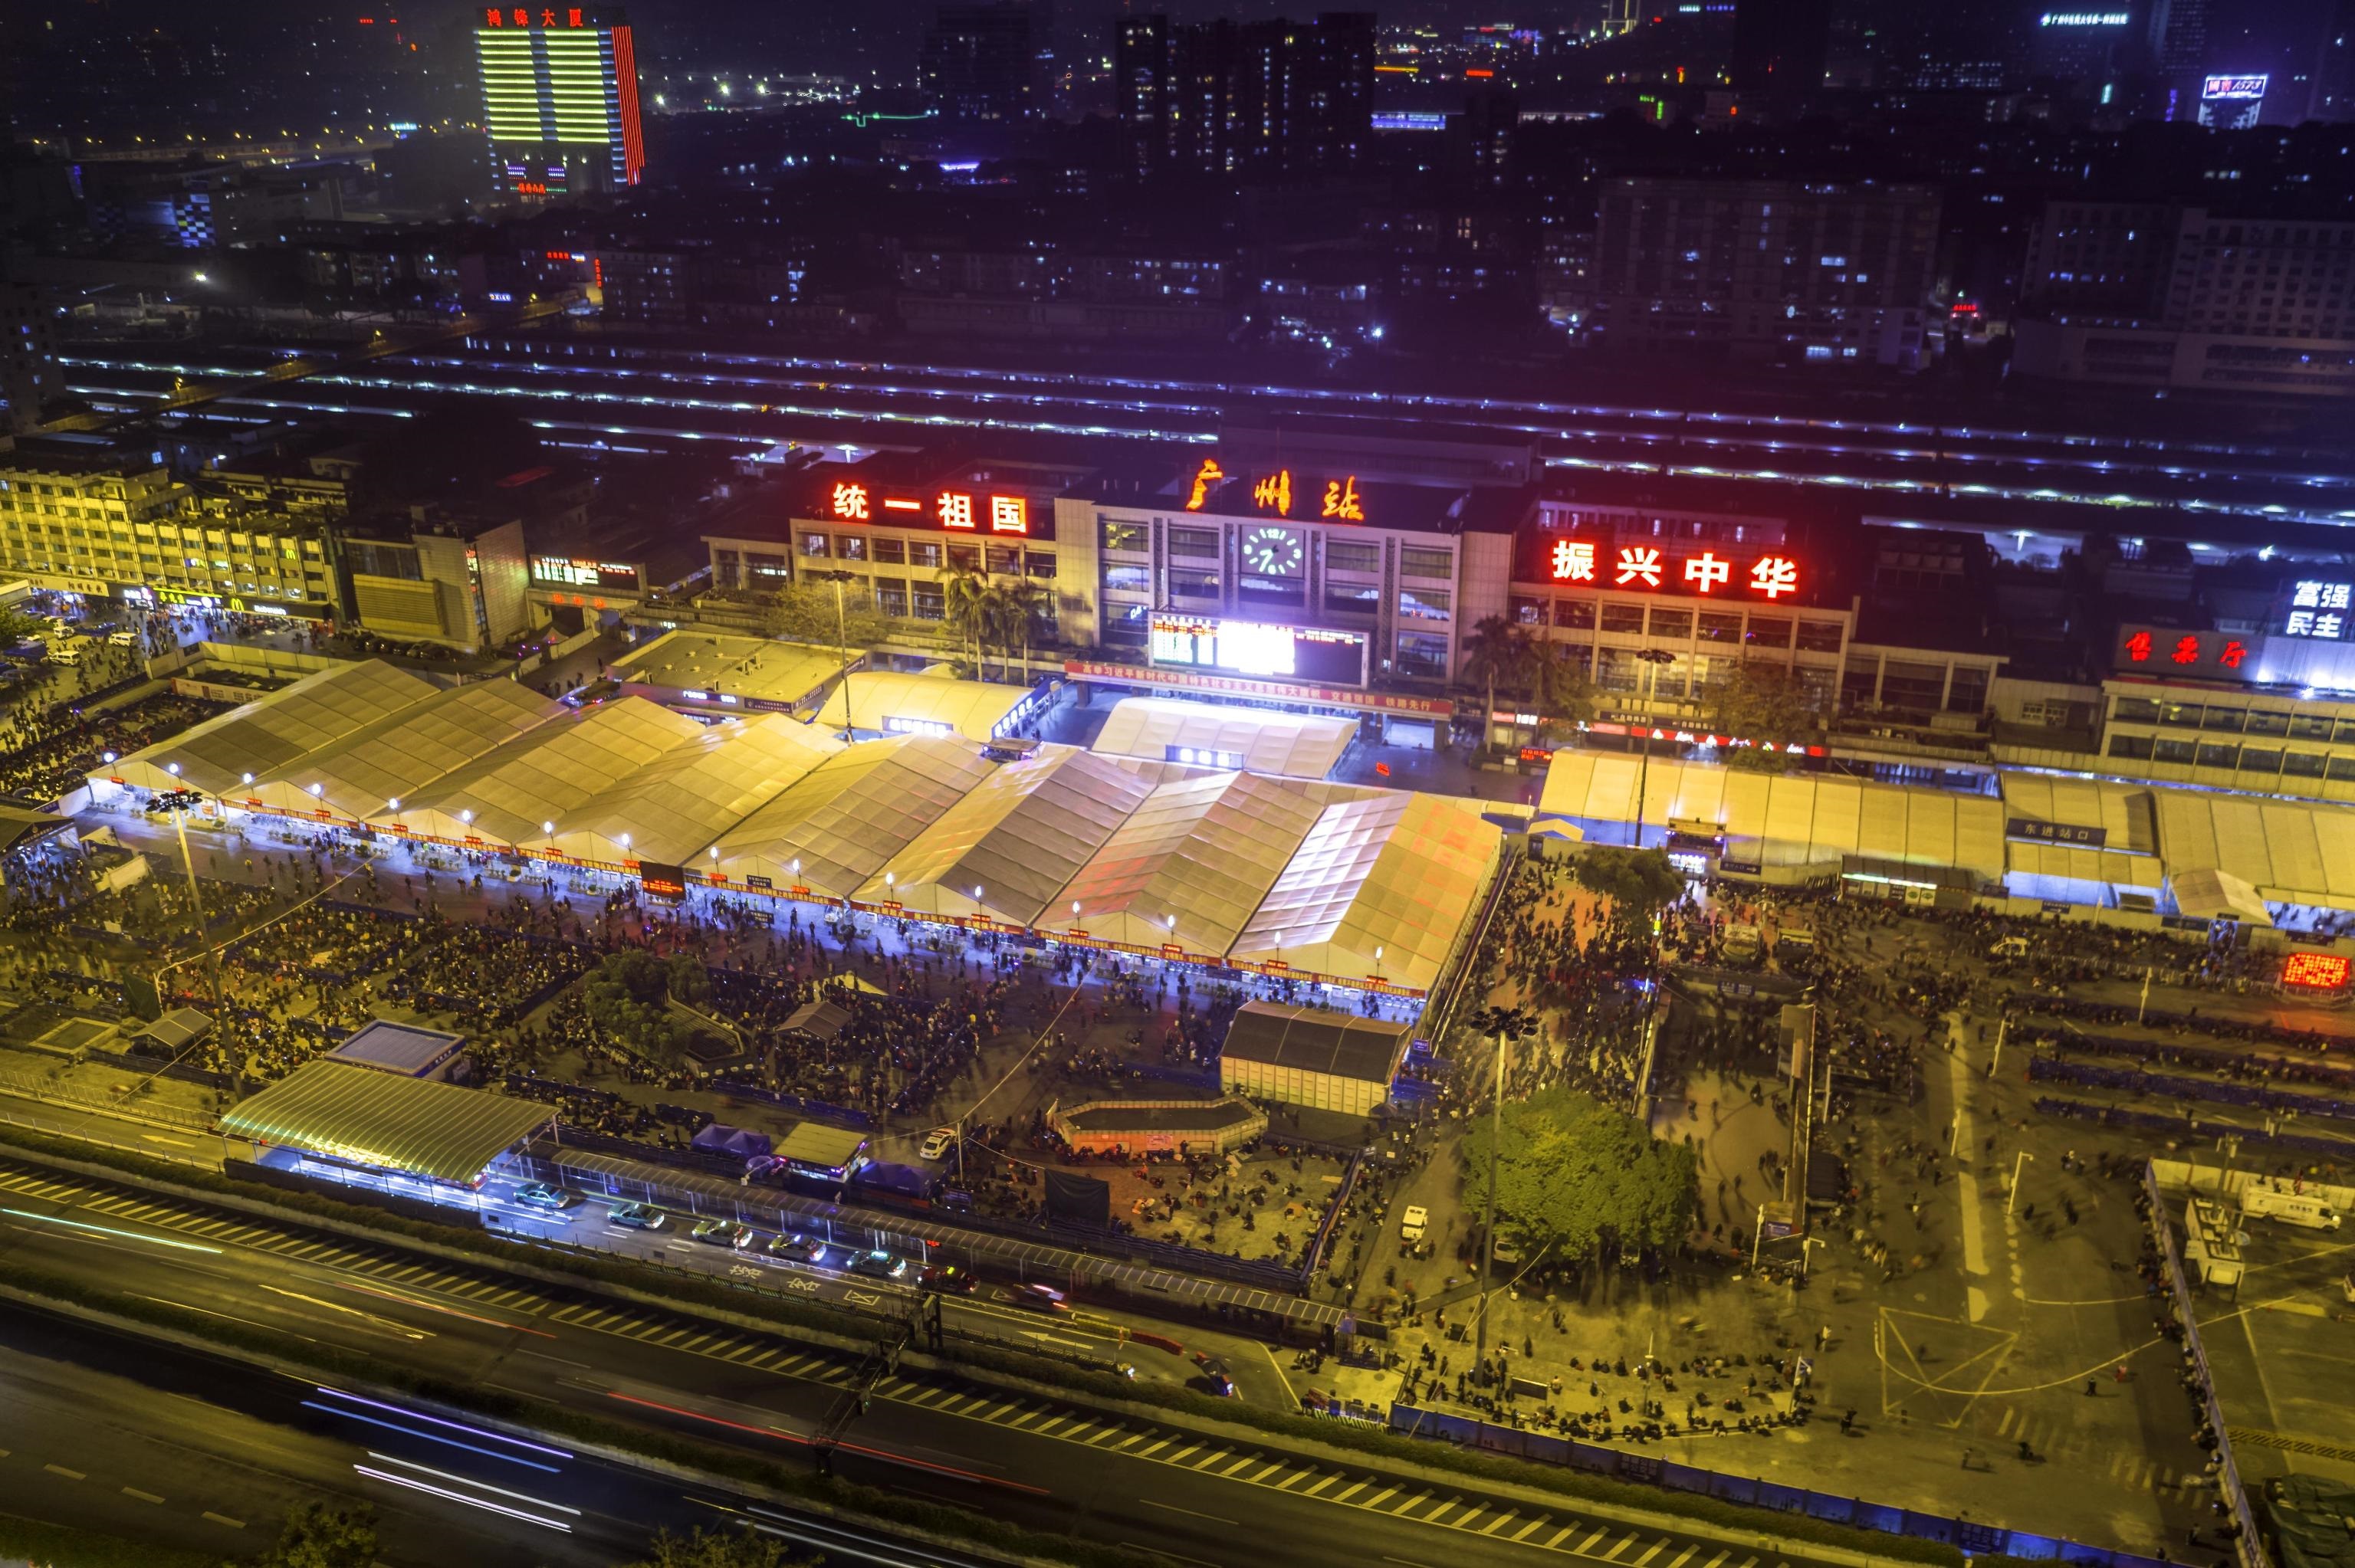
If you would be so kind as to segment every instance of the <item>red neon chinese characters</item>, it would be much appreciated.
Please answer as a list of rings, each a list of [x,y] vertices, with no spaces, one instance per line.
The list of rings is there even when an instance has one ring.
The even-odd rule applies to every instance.
[[[1594,581],[1596,577],[1595,546],[1592,542],[1564,540],[1554,543],[1551,554],[1551,569],[1554,579],[1560,581]]]
[[[498,7],[487,7],[485,13],[485,25],[492,28],[505,26],[505,13]]]
[[[2216,661],[2225,668],[2238,670],[2247,656],[2246,647],[2241,640],[2227,640]]]
[[[2171,661],[2178,665],[2189,665],[2196,663],[2200,657],[2200,644],[2196,635],[2185,634],[2177,641],[2171,653]]]
[[[1730,581],[1731,565],[1705,551],[1704,554],[1686,559],[1683,575],[1686,581],[1694,585],[1695,592],[1707,595],[1716,587]]]
[[[2141,662],[2148,661],[2153,646],[2153,639],[2147,631],[2138,631],[2129,636],[2125,644],[2125,652],[2129,662]]]
[[[972,530],[976,526],[972,495],[961,493],[942,493],[937,503],[939,522],[945,528]]]
[[[1209,485],[1227,477],[1215,459],[1208,459],[1203,461],[1194,476],[1186,509],[1191,511],[1201,511],[1206,503]]]
[[[1254,503],[1263,510],[1274,510],[1280,514],[1288,516],[1292,500],[1292,476],[1286,469],[1255,481],[1252,493]]]
[[[2355,961],[2344,955],[2310,951],[2294,951],[2286,957],[2281,973],[2281,984],[2316,990],[2334,990],[2346,986]]]
[[[1641,578],[1649,588],[1659,588],[1662,581],[1662,551],[1656,546],[1621,546],[1618,553],[1615,583],[1625,585]]]
[[[1019,496],[991,496],[990,501],[990,526],[994,533],[1028,534],[1027,499]]]
[[[1326,486],[1321,514],[1324,518],[1364,522],[1363,508],[1355,488],[1354,475],[1340,481],[1328,481]]]
[[[870,517],[868,491],[863,484],[840,482],[832,486],[831,511],[835,517],[845,520],[868,521]]]
[[[1771,556],[1761,558],[1753,567],[1751,584],[1752,589],[1772,599],[1785,593],[1796,592],[1799,574],[1796,563],[1783,557]]]

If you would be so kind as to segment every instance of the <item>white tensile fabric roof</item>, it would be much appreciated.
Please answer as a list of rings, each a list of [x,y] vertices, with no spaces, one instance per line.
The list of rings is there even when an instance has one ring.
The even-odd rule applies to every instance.
[[[2101,829],[2106,850],[2152,855],[2158,853],[2157,818],[2152,788],[2036,774],[2010,773],[1998,776],[2008,817],[2073,827]],[[2016,870],[2019,858],[2017,845],[2013,853]]]
[[[2062,844],[2013,841],[2006,847],[2011,874],[2042,876],[2157,891],[2165,882],[2163,863],[2156,855],[2133,854]]]
[[[2257,926],[2269,927],[2274,923],[2259,892],[2244,880],[2217,868],[2190,871],[2171,879],[2171,888],[2181,914],[2206,918],[2232,917]]]
[[[1151,947],[1172,943],[1197,954],[1222,955],[1239,939],[1251,917],[1339,788],[1252,774],[1215,773],[1168,782],[1153,790],[1057,897],[1059,906],[1081,902],[1079,926],[1099,938]]]
[[[1244,768],[1258,773],[1308,779],[1325,779],[1338,762],[1358,730],[1351,719],[1240,708],[1174,699],[1130,696],[1115,704],[1091,747],[1100,753],[1185,762],[1170,747],[1240,755]],[[1205,766],[1225,766],[1211,759]]]
[[[1238,961],[1281,961],[1292,968],[1349,980],[1377,977],[1405,988],[1427,991],[1437,983],[1467,910],[1473,906],[1501,856],[1502,833],[1479,814],[1479,804],[1419,793],[1388,793],[1327,807],[1228,955]]]
[[[1049,747],[1032,758],[1002,766],[935,820],[868,879],[856,896],[865,901],[897,901],[912,912],[961,916],[979,915],[1020,925],[1065,924],[1068,917],[1050,915],[1065,885],[1153,790],[1152,781],[1112,760],[1067,747]]]
[[[261,776],[243,795],[279,810],[300,812],[325,807],[355,821],[373,817],[397,800],[404,802],[449,773],[566,712],[562,705],[515,682],[490,679],[436,693],[370,726],[308,753],[288,765]]]
[[[261,778],[325,746],[367,727],[440,690],[433,683],[380,660],[322,670],[276,692],[92,771],[92,779],[120,779],[127,784],[160,790],[185,786],[216,797],[241,795],[245,773]],[[168,768],[176,762],[180,768],[176,777]]]
[[[1028,688],[916,673],[856,671],[826,695],[815,722],[840,730],[845,723],[845,693],[847,688],[851,727],[863,732],[887,732],[890,719],[921,725],[943,725],[968,740],[986,743],[993,738],[996,726],[1029,694]]]
[[[851,746],[753,812],[719,842],[719,855],[708,866],[735,879],[765,875],[780,888],[798,883],[830,896],[849,897],[930,824],[985,779],[996,768],[971,741],[927,736],[901,736]]]
[[[2355,810],[2316,803],[2189,790],[2157,791],[2163,857],[2179,902],[2188,874],[2213,869],[2250,885],[2265,900],[2355,910]]]
[[[380,825],[400,822],[412,832],[456,840],[476,837],[487,843],[513,846],[544,837],[543,821],[553,821],[561,832],[571,810],[658,757],[701,736],[703,726],[643,699],[627,697],[593,707],[576,719],[541,726],[438,781],[397,813],[382,807],[368,819]]]
[[[1642,820],[1658,829],[1673,820],[1714,823],[1726,836],[1728,856],[1762,864],[1838,868],[1846,856],[1928,869],[1959,868],[1985,882],[2000,883],[2006,869],[2003,802],[1995,799],[1886,785],[1819,773],[1766,774],[1654,758],[1646,782]],[[1642,758],[1566,749],[1557,752],[1549,768],[1539,810],[1542,815],[1617,822],[1634,822]]]
[[[835,651],[773,639],[683,630],[665,633],[615,663],[619,681],[655,687],[724,693],[791,705],[799,703],[840,672],[840,657]]]
[[[612,784],[564,815],[554,836],[535,835],[527,847],[548,847],[577,858],[611,863],[633,860],[683,864],[762,804],[844,747],[840,740],[780,713],[748,722],[732,721],[712,726]]]

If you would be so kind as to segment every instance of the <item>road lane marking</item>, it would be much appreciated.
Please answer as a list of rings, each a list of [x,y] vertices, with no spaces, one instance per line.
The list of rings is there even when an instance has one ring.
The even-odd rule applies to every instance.
[[[1671,1543],[1668,1538],[1664,1537],[1656,1542],[1636,1560],[1635,1568],[1646,1568]]]
[[[1607,1529],[1598,1529],[1572,1550],[1580,1555],[1588,1555],[1592,1553],[1592,1548],[1607,1536]]]
[[[1144,1555],[1156,1556],[1189,1565],[1193,1568],[1220,1568],[1220,1565],[1168,1551],[1166,1547],[1145,1547],[1133,1542],[1120,1542],[1119,1545]]]
[[[44,1465],[45,1471],[68,1478],[78,1480],[86,1478],[86,1473],[52,1463]]]
[[[1721,1568],[1730,1554],[1730,1551],[1721,1550],[1703,1568]]]
[[[1550,1515],[1541,1514],[1529,1521],[1520,1530],[1508,1539],[1517,1542],[1524,1541],[1550,1520]]]
[[[1371,1484],[1370,1480],[1360,1480],[1336,1495],[1332,1500],[1337,1503],[1347,1503],[1354,1495]]]
[[[1139,1501],[1146,1506],[1234,1527],[1239,1526],[1239,1521],[1231,1519],[1146,1499],[1139,1498]]]
[[[1493,1535],[1506,1524],[1518,1517],[1518,1510],[1508,1509],[1491,1523],[1483,1527],[1479,1532],[1485,1535]]]
[[[1579,1528],[1578,1522],[1574,1521],[1565,1526],[1542,1545],[1545,1550],[1559,1550],[1561,1542]]]
[[[1394,1485],[1385,1488],[1375,1495],[1366,1499],[1360,1506],[1369,1510],[1376,1509],[1388,1499],[1397,1494],[1401,1488]]]
[[[1686,1563],[1698,1551],[1697,1543],[1687,1547],[1685,1551],[1670,1563],[1668,1568],[1683,1568]]]
[[[121,1489],[122,1494],[153,1504],[162,1504],[165,1499],[159,1496],[127,1485]]]
[[[1314,1486],[1308,1489],[1301,1496],[1314,1497],[1340,1478],[1340,1472],[1335,1472],[1326,1476]]]
[[[244,1521],[207,1510],[200,1517],[229,1528],[241,1530],[245,1528]]]
[[[1603,1554],[1605,1561],[1615,1560],[1619,1554],[1639,1540],[1639,1533],[1631,1530],[1624,1538],[1614,1545],[1609,1552]]]

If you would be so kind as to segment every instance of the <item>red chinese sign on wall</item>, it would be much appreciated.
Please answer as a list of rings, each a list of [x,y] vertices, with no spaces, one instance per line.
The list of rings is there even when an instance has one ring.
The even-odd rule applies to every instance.
[[[1659,546],[1642,545],[1610,546],[1592,540],[1565,538],[1553,541],[1546,552],[1543,569],[1549,580],[1647,591],[1673,591],[1710,597],[1750,596],[1773,601],[1797,593],[1802,577],[1798,564],[1787,556],[1774,553],[1753,557],[1731,557],[1710,551],[1671,557]]]
[[[544,29],[559,27],[579,28],[586,26],[583,8],[510,7],[491,6],[485,9],[483,25],[487,27],[528,27],[536,24]]]
[[[2252,652],[2244,639],[2220,632],[2142,625],[2126,625],[2118,630],[2114,662],[2120,670],[2154,674],[2240,680],[2251,678],[2244,666]]]
[[[2339,990],[2347,986],[2354,961],[2345,955],[2315,951],[2294,951],[2286,956],[2281,975],[2281,984],[2312,990]]]
[[[880,496],[879,504],[883,511],[922,515],[929,513],[932,521],[945,529],[979,532],[986,522],[986,531],[996,534],[1027,535],[1030,530],[1027,497],[943,491],[929,503],[909,496]],[[879,499],[868,484],[858,480],[833,482],[822,497],[822,510],[834,520],[863,523],[874,521]]]
[[[1356,475],[1296,482],[1292,471],[1287,468],[1252,477],[1250,493],[1252,506],[1257,512],[1286,517],[1295,515],[1295,498],[1301,505],[1303,516],[1312,500],[1316,505],[1316,516],[1323,521],[1362,522],[1368,520]],[[1188,482],[1185,510],[1200,513],[1209,505],[1213,487],[1231,477],[1216,459],[1204,459]]]

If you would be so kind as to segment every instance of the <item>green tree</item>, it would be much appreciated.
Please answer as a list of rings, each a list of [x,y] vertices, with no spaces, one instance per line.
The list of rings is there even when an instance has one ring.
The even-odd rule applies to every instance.
[[[693,957],[682,954],[665,959],[637,948],[608,955],[584,980],[583,1005],[592,1024],[634,1053],[665,1066],[676,1066],[704,1029],[673,1010],[672,1001],[698,1007],[709,1001],[709,974]]]
[[[984,655],[984,644],[991,616],[991,588],[986,576],[970,567],[943,567],[938,574],[943,584],[944,617],[950,628],[962,642],[970,642],[974,652],[974,670],[976,676],[980,675]]]
[[[1582,1092],[1556,1087],[1504,1107],[1495,1133],[1496,1202],[1499,1231],[1572,1262],[1631,1250],[1659,1251],[1677,1245],[1688,1236],[1695,1210],[1699,1165],[1693,1150],[1653,1138],[1640,1121]],[[1481,1117],[1470,1123],[1462,1144],[1467,1205],[1487,1201],[1491,1120]]]
[[[1529,663],[1529,693],[1532,708],[1540,716],[1540,736],[1556,739],[1593,717],[1595,705],[1593,685],[1585,667],[1572,657],[1569,648],[1547,641],[1532,639]]]
[[[257,1568],[370,1568],[378,1552],[378,1535],[373,1510],[364,1505],[349,1510],[331,1508],[318,1501],[307,1501],[291,1510],[285,1518],[278,1542],[257,1561]]]
[[[1656,913],[1685,894],[1685,879],[1670,863],[1665,851],[1657,849],[1635,850],[1605,846],[1586,846],[1572,862],[1572,874],[1581,885],[1610,900],[1615,909],[1639,927],[1647,927]]]
[[[1790,766],[1790,756],[1779,747],[1794,740],[1812,740],[1818,728],[1818,715],[1814,701],[1785,669],[1745,661],[1707,687],[1702,695],[1710,728],[1720,735],[1756,741],[1774,741],[1778,748],[1771,752],[1757,745],[1729,747],[1724,753],[1727,767],[1747,770],[1779,772]]]
[[[835,586],[823,580],[791,583],[764,597],[760,605],[766,634],[785,641],[858,652],[868,650],[888,638],[889,621],[877,609],[870,592],[845,588],[838,611]]]
[[[1497,692],[1500,686],[1509,691],[1518,690],[1529,679],[1535,658],[1534,643],[1527,629],[1498,615],[1481,618],[1465,640],[1465,658],[1460,667],[1463,678],[1484,686],[1487,697],[1481,717],[1482,751],[1489,750],[1494,732]]]
[[[677,1537],[664,1530],[654,1538],[647,1555],[624,1568],[815,1568],[820,1559],[789,1556],[781,1542],[755,1532],[748,1525],[731,1529],[696,1529],[688,1537]]]
[[[996,634],[1001,646],[1010,653],[1018,648],[1027,671],[1031,645],[1052,605],[1050,593],[1040,583],[1025,577],[991,589]]]
[[[48,626],[37,617],[13,608],[0,609],[0,647],[12,646],[27,641],[39,639],[47,633]]]

